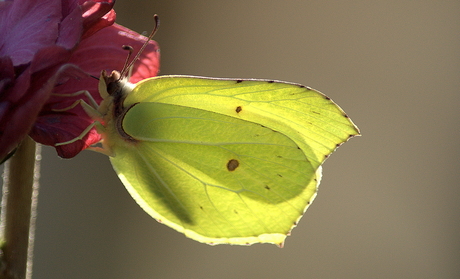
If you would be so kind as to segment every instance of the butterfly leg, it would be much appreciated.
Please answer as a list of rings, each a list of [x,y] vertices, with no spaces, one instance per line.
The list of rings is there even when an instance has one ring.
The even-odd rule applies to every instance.
[[[69,106],[65,108],[59,109],[53,109],[53,111],[58,112],[67,111],[77,106],[77,105],[81,105],[87,114],[93,119],[97,121],[102,121],[102,117],[103,117],[99,111],[98,110],[99,106],[92,96],[88,91],[84,90],[69,94],[53,94],[53,96],[70,97],[74,97],[82,94],[86,96],[89,102],[89,104],[85,101],[83,99],[79,99],[77,100]]]
[[[98,110],[99,106],[90,93],[86,90],[82,90],[71,94],[53,94],[54,96],[69,97],[74,97],[80,95],[85,95],[89,101],[89,103],[82,99],[77,100],[69,106],[65,108],[59,109],[52,109],[57,112],[70,110],[78,105],[81,105],[85,112],[95,121],[85,128],[80,135],[68,141],[64,142],[56,143],[55,146],[60,146],[73,143],[84,138],[91,130],[94,126],[98,132],[103,133],[106,128],[100,123],[103,122],[103,116]],[[92,146],[87,148],[87,149],[108,155],[112,154],[112,152],[106,148],[96,146]]]
[[[99,105],[97,103],[90,93],[86,90],[82,90],[74,93],[68,94],[58,94],[54,93],[52,94],[53,96],[66,97],[74,97],[80,95],[84,95],[88,100],[92,108],[97,109]],[[76,106],[81,99],[79,100],[78,100],[73,104],[67,108],[56,110],[57,111],[63,111],[68,110]]]

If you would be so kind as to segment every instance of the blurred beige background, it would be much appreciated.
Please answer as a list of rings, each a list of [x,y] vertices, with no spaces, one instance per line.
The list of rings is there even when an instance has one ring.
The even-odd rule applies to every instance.
[[[210,0],[178,1],[116,0],[117,22],[140,32],[149,32],[153,26],[152,14],[160,14],[161,27],[156,38],[162,49],[161,74],[189,74],[206,76],[279,79],[308,85],[325,93],[339,104],[361,129],[363,136],[344,144],[324,165],[324,175],[318,197],[281,249],[271,245],[254,245],[250,247],[220,246],[213,247],[198,243],[153,220],[137,206],[119,181],[105,156],[87,151],[70,160],[59,159],[52,148],[44,148],[33,278],[460,278],[460,202],[459,171],[460,37],[460,1],[399,0],[361,1],[280,1],[214,1]]]

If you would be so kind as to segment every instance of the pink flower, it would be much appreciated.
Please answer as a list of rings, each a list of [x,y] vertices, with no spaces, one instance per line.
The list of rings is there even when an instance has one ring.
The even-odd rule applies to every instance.
[[[53,92],[59,96],[53,95],[49,98],[39,115],[35,124],[30,134],[34,140],[46,145],[50,145],[71,140],[79,136],[93,121],[86,113],[81,106],[77,106],[70,110],[58,112],[53,110],[67,108],[78,99],[82,99],[89,103],[88,99],[83,95],[71,97],[64,97],[60,95],[75,93],[82,90],[87,90],[98,104],[102,100],[98,92],[98,80],[88,76],[84,76],[77,79],[68,77],[65,83],[55,86]],[[139,50],[145,41],[145,37],[119,25],[115,25],[105,28],[94,35],[82,41],[68,62],[77,65],[86,73],[99,78],[101,70],[111,71],[115,69],[121,70],[127,55],[127,51],[122,49],[122,45],[131,45],[134,49],[134,53]],[[159,51],[156,43],[152,40],[135,65],[135,71],[129,80],[134,83],[146,78],[154,76],[158,73],[159,65]],[[83,139],[71,144],[56,147],[59,156],[66,158],[71,158],[87,147],[98,142],[101,138],[94,128]]]
[[[16,0],[0,2],[0,86],[0,159],[4,158],[11,151],[29,134],[35,141],[53,146],[57,143],[71,140],[79,136],[93,121],[83,110],[80,105],[63,111],[58,110],[67,108],[79,98],[89,102],[85,95],[68,95],[86,89],[99,104],[101,99],[97,89],[98,81],[88,75],[99,76],[101,70],[121,70],[128,52],[122,50],[121,45],[129,45],[138,50],[146,38],[119,25],[112,25],[115,19],[115,13],[112,9],[114,0],[98,0],[89,1],[77,0]],[[156,43],[151,41],[135,67],[131,82],[136,82],[142,79],[156,75],[159,67],[159,53]],[[62,157],[69,158],[74,156],[84,149],[100,140],[100,136],[93,128],[83,139],[67,145],[56,147],[58,154]]]

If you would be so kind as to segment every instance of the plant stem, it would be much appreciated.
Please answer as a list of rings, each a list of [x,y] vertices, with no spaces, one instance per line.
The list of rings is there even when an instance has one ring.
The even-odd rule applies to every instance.
[[[5,164],[2,202],[1,204],[2,208],[0,224],[0,234],[2,241],[2,261],[1,265],[0,278],[31,278],[32,271],[33,245],[35,226],[40,160],[41,147],[28,137],[21,144],[14,155]]]

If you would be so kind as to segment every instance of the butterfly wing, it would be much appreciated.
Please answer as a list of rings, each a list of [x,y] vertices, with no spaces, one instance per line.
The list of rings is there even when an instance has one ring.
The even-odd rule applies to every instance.
[[[129,140],[121,137],[111,146],[116,155],[110,159],[112,164],[130,193],[143,209],[156,219],[198,241],[212,244],[227,243],[233,244],[272,243],[280,245],[315,197],[321,174],[320,165],[337,146],[358,133],[357,128],[338,106],[321,93],[297,84],[256,80],[225,80],[180,76],[164,76],[141,81],[126,98],[124,105],[130,108],[124,116],[121,125]]]

